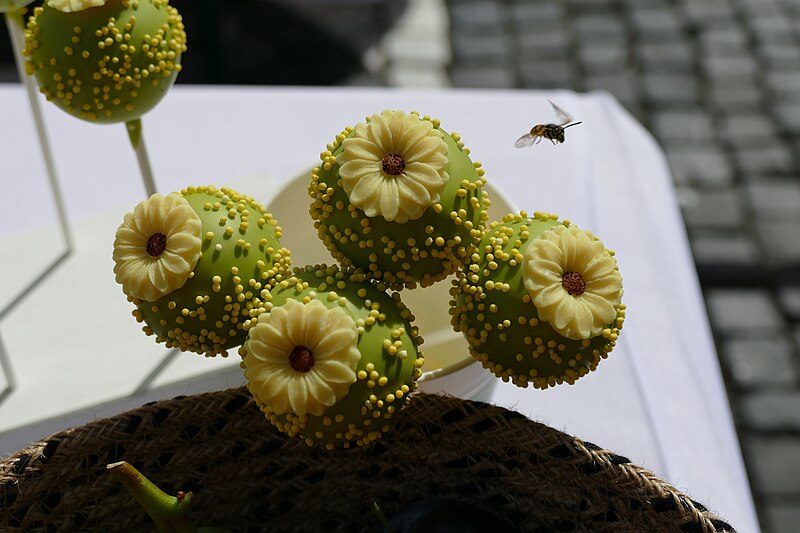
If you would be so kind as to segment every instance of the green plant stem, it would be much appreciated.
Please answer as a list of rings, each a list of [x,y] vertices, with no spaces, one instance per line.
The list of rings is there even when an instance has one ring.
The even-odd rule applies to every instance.
[[[170,496],[157,487],[129,463],[123,461],[107,465],[108,470],[131,494],[153,520],[159,533],[197,533],[197,529],[193,525],[188,516],[191,510],[192,498],[192,493],[178,493],[178,496]]]
[[[397,530],[392,527],[378,504],[375,499],[369,499],[366,503],[370,508],[374,515],[376,516],[383,526],[385,531],[388,533],[398,533]]]

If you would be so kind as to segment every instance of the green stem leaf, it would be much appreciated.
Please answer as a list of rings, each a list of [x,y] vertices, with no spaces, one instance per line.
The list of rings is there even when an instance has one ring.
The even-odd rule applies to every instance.
[[[400,533],[395,529],[393,528],[384,514],[381,509],[377,502],[374,498],[370,498],[365,501],[365,503],[382,524],[386,533]]]
[[[154,521],[158,533],[197,533],[197,529],[192,524],[188,516],[191,510],[192,492],[179,492],[177,496],[170,496],[160,489],[130,464],[123,461],[107,465],[108,470],[131,494],[134,498]]]

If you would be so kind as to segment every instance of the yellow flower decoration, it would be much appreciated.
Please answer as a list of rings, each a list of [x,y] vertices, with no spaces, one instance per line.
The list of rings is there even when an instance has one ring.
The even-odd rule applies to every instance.
[[[106,0],[47,0],[47,5],[60,11],[67,13],[81,11],[93,7],[102,6],[106,4]]]
[[[622,295],[622,279],[618,271],[615,259],[599,239],[590,232],[581,230],[574,226],[559,225],[545,231],[526,247],[523,264],[523,280],[541,319],[549,323],[558,333],[570,339],[577,340],[589,339],[598,335],[616,319]]]
[[[343,187],[353,205],[362,210],[369,217],[380,216],[387,220],[402,223],[420,218],[426,209],[439,201],[440,195],[449,178],[445,168],[448,162],[446,145],[439,130],[435,129],[430,121],[403,112],[388,110],[368,118],[366,124],[360,123],[355,126],[353,135],[343,141],[343,150],[337,157]]]
[[[173,193],[165,197],[157,193],[139,203],[132,212],[125,215],[123,224],[119,226],[115,237],[113,255],[115,266],[116,281],[121,284],[125,293],[129,296],[152,302],[184,285],[200,258],[202,225],[200,218],[183,196]]]
[[[340,308],[329,309],[318,300],[312,300],[305,304],[290,298],[283,304],[258,317],[257,323],[250,331],[244,347],[245,354],[243,363],[250,391],[276,414],[319,415],[343,398],[356,378],[356,368],[361,356],[357,346],[358,334],[354,320]]]

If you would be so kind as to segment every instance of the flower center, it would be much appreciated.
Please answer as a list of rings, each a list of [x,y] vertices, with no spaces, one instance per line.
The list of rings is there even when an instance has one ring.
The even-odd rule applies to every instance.
[[[382,165],[383,171],[387,174],[395,176],[400,174],[404,170],[405,166],[403,158],[397,154],[391,153],[385,155],[382,161]]]
[[[312,352],[306,346],[295,346],[289,356],[289,364],[295,371],[304,373],[309,371],[314,366],[314,357]]]
[[[153,257],[158,257],[162,254],[166,247],[167,239],[166,235],[160,233],[156,233],[150,236],[146,244],[146,250],[149,255]]]
[[[579,296],[585,292],[586,284],[584,280],[580,274],[576,272],[565,272],[562,277],[562,286],[571,296]]]

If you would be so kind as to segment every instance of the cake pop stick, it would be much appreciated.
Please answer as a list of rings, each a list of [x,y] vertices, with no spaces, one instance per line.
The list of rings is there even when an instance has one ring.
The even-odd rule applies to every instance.
[[[59,184],[55,165],[46,131],[36,88],[32,79],[26,75],[23,67],[24,63],[21,51],[24,40],[23,32],[25,7],[31,0],[0,0],[0,10],[3,14],[8,29],[18,73],[27,95],[40,147],[45,165],[47,177],[52,192],[61,231],[65,242],[66,250],[56,261],[60,261],[64,256],[72,251],[74,244],[62,195]],[[0,400],[17,387],[17,380],[12,366],[10,357],[0,335],[0,369],[5,376],[6,384],[5,390],[0,393]],[[19,298],[2,310],[1,314],[8,312]],[[48,268],[39,278],[44,278],[53,268]]]
[[[23,17],[24,9],[18,4],[5,12],[4,16],[11,40],[15,60],[20,79],[25,88],[33,118],[36,131],[45,165],[47,177],[53,196],[62,235],[65,241],[67,252],[72,251],[74,242],[70,230],[62,193],[59,185],[57,173],[41,110],[40,102],[34,81],[26,74],[23,66],[25,62],[21,52],[24,44],[24,22]],[[4,7],[0,2],[0,11]]]
[[[27,26],[24,52],[29,58],[27,69],[34,74],[42,93],[59,108],[78,118],[96,123],[124,123],[136,154],[147,195],[152,195],[156,188],[141,130],[141,117],[160,101],[172,85],[181,68],[180,59],[186,48],[186,35],[180,13],[165,0],[48,0],[43,6],[35,8]]]
[[[157,192],[151,165],[143,136],[141,119],[136,119],[126,122],[126,127],[131,144],[135,152],[147,195],[148,198]]]

